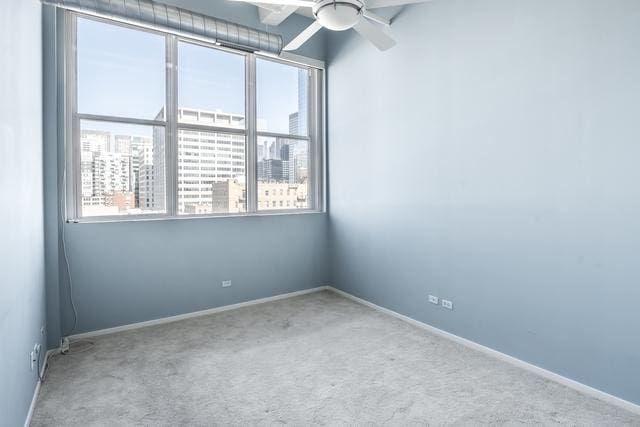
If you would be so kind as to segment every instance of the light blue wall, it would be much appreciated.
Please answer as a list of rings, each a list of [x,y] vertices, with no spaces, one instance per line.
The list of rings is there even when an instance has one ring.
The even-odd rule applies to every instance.
[[[328,283],[327,238],[327,214],[298,215],[134,222],[69,224],[64,226],[76,303],[79,313],[77,333],[148,320],[324,285]],[[62,146],[59,142],[57,151],[47,151],[45,169],[51,178],[46,189],[47,203],[47,233],[54,237],[47,241],[49,288],[53,290],[48,297],[51,317],[57,317],[50,328],[50,346],[54,346],[60,336],[69,334],[73,321],[69,300],[67,275],[59,245],[57,194],[54,177],[61,174],[58,164]],[[257,9],[253,6],[221,0],[166,1],[182,7],[257,28],[266,29],[258,20]],[[285,44],[311,22],[298,15],[288,18],[280,27],[267,29],[283,35]],[[46,82],[47,104],[46,117],[55,120],[60,108],[56,109],[55,78],[48,75]],[[300,54],[324,60],[325,39],[319,34]],[[45,31],[54,29],[54,15],[46,10]],[[47,137],[56,145],[55,125],[47,128]],[[55,70],[55,54],[45,57],[49,70]],[[221,281],[227,279],[234,281],[231,288],[221,288]],[[64,82],[58,78],[57,83],[61,89]]]
[[[382,54],[352,33],[329,38],[329,71],[330,220],[333,284],[360,297],[636,403],[640,401],[640,3],[636,0],[444,0],[405,8],[391,27],[399,45]],[[428,293],[454,301],[453,313],[427,303]]]
[[[80,312],[80,331],[87,331],[185,313],[324,285],[328,283],[326,251],[326,214],[302,214],[265,217],[243,217],[223,219],[200,219],[69,225],[66,231],[73,276],[76,303]],[[229,288],[221,288],[221,282],[228,279],[234,284]]]
[[[44,255],[43,230],[42,111],[41,6],[38,0],[4,1],[0,2],[0,42],[2,49],[0,64],[0,194],[2,201],[0,211],[0,336],[2,349],[0,353],[0,426],[18,426],[24,424],[37,381],[36,371],[30,369],[30,353],[37,342],[44,345],[45,340],[40,331],[45,324]]]

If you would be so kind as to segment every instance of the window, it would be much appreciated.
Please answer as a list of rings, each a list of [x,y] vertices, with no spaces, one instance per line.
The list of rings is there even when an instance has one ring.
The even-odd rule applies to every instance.
[[[77,108],[79,113],[146,119],[164,118],[165,95],[165,37],[159,34],[135,30],[127,27],[106,24],[94,20],[77,19],[77,83],[78,89]]]
[[[257,117],[257,149],[258,209],[269,210],[286,208],[291,209],[307,209],[311,206],[310,199],[312,195],[309,172],[310,145],[309,120],[309,97],[311,74],[309,68],[297,67],[257,58],[256,63],[257,87],[256,92],[258,119]],[[262,203],[270,193],[275,197],[279,194],[278,200]]]
[[[158,214],[165,213],[164,186],[160,180],[153,180],[159,176],[164,176],[164,162],[163,147],[165,138],[163,127],[136,125],[115,122],[80,120],[80,207],[82,217],[131,214]]]
[[[247,205],[246,154],[245,86],[246,74],[244,55],[237,54],[183,41],[177,43],[178,109],[178,178],[185,167],[189,167],[190,175],[201,180],[178,181],[177,196],[177,215],[244,213]],[[232,164],[232,153],[236,153],[237,162]],[[237,147],[234,152],[229,146]]]
[[[165,185],[165,37],[154,33],[144,32],[87,19],[77,19],[77,113],[74,118],[76,164],[80,171],[75,175],[77,216],[85,217],[142,214],[166,214]]]
[[[304,136],[308,135],[308,128],[307,123],[309,96],[309,69],[300,67],[296,67],[286,64],[261,59],[257,59],[256,63],[257,85],[257,112],[258,116],[257,125],[258,131],[273,132],[281,134],[299,135]]]
[[[291,139],[287,137],[268,137],[259,135],[257,139],[257,154],[258,162],[257,169],[259,201],[265,200],[276,197],[281,201],[288,201],[287,206],[294,209],[305,209],[309,208],[309,144],[307,139]],[[276,204],[268,205],[266,209],[274,209]]]
[[[67,152],[67,217],[72,218],[173,217],[177,216],[243,214],[322,210],[322,69],[222,47],[181,37],[67,12],[68,44],[67,104],[71,113],[67,118],[67,132],[70,137]]]
[[[237,128],[245,128],[245,59],[243,55],[235,54],[195,44],[184,42],[178,42],[178,88],[179,122]]]

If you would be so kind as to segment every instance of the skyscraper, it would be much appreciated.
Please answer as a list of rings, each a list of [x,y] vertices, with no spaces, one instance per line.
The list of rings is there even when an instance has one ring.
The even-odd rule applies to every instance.
[[[258,163],[258,180],[265,182],[289,182],[289,161],[278,159],[264,159]]]
[[[147,152],[151,147],[151,139],[147,137],[117,134],[115,135],[108,131],[100,130],[83,129],[81,133],[80,173],[81,187],[81,206],[85,215],[101,215],[116,214],[123,210],[133,209],[138,205],[136,195],[137,170],[144,156],[140,150],[131,147],[146,147]]]
[[[245,180],[245,136],[240,134],[188,129],[180,129],[178,133],[178,181],[177,208],[178,214],[191,213],[214,213],[212,202],[213,183],[236,181],[244,186]],[[226,127],[230,129],[244,129],[244,115],[182,107],[178,109],[179,123]],[[157,208],[164,208],[165,181],[164,160],[156,159],[156,154],[164,156],[164,133],[154,138],[153,205]],[[244,211],[244,204],[240,209]]]
[[[149,180],[145,172],[145,181],[141,181],[145,188],[152,188],[151,192],[147,194],[145,198],[140,200],[145,209],[161,211],[166,211],[165,194],[166,173],[165,166],[165,135],[164,128],[154,128],[153,133],[152,167],[147,169],[152,169]],[[162,108],[156,116],[157,121],[164,119],[164,108]]]

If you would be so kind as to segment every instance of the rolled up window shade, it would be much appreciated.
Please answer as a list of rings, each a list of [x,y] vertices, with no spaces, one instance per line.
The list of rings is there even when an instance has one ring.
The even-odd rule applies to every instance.
[[[42,0],[43,3],[67,9],[116,20],[136,24],[141,24],[161,31],[192,35],[210,40],[223,45],[251,51],[260,51],[279,54],[283,46],[282,36],[262,31],[180,8],[160,3],[150,0]]]

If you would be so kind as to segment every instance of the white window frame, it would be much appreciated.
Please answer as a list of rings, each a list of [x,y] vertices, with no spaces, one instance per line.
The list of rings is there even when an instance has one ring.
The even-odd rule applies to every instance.
[[[324,65],[321,61],[296,55],[284,53],[279,57],[274,55],[227,48],[202,39],[167,33],[132,24],[120,22],[72,11],[65,11],[63,16],[64,40],[64,56],[65,108],[64,121],[65,159],[64,169],[66,222],[93,222],[230,217],[241,216],[261,216],[325,212],[325,162],[324,102],[325,98]],[[143,119],[103,115],[79,113],[77,106],[77,17],[161,35],[165,38],[166,58],[166,95],[164,120]],[[163,127],[165,136],[165,213],[133,214],[82,217],[80,142],[80,120]],[[241,135],[245,135],[245,148],[246,200],[245,213],[177,214],[178,190],[178,129],[183,129]],[[186,42],[243,56],[245,60],[245,129],[239,129],[202,125],[178,123],[178,84],[177,51],[179,42]],[[257,136],[277,137],[286,139],[307,141],[309,149],[308,208],[301,209],[258,210],[257,151]],[[257,132],[256,89],[256,58],[273,61],[308,70],[308,135],[296,135],[262,131]]]

